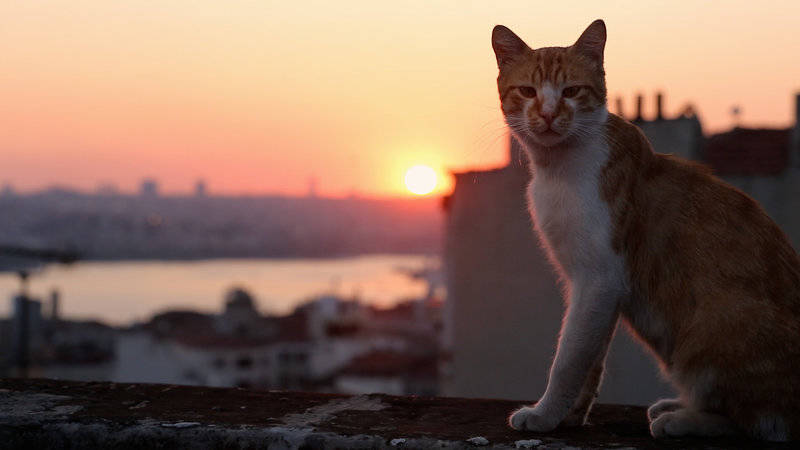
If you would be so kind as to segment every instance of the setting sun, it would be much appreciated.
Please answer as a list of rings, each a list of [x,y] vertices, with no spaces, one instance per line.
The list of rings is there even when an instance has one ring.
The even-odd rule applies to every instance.
[[[405,184],[408,190],[413,193],[419,195],[425,195],[431,193],[437,185],[437,176],[435,172],[431,167],[423,165],[417,165],[408,169],[405,174]]]

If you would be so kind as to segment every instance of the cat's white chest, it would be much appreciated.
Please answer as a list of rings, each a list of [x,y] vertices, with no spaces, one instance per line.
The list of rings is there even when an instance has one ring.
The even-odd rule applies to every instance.
[[[569,279],[579,278],[605,264],[619,265],[619,259],[611,247],[611,223],[609,209],[600,192],[601,175],[608,156],[608,149],[603,147],[573,149],[572,157],[560,163],[568,165],[554,168],[536,168],[529,192],[534,223],[548,250],[549,255]]]

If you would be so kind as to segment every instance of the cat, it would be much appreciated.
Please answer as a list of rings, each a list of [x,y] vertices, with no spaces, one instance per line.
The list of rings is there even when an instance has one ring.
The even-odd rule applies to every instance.
[[[619,319],[657,358],[663,372],[679,391],[679,398],[659,400],[646,411],[653,437],[712,436],[744,433],[760,439],[781,441],[800,438],[800,260],[784,234],[752,198],[712,175],[704,166],[669,155],[656,154],[638,127],[607,111],[604,57],[607,30],[602,20],[593,21],[572,46],[531,49],[509,29],[498,24],[491,33],[499,71],[498,88],[504,118],[512,134],[529,156],[532,179],[528,192],[531,215],[540,241],[562,282],[567,307],[546,390],[537,404],[514,411],[508,421],[513,429],[546,432],[560,425],[583,425],[599,390],[607,349]]]

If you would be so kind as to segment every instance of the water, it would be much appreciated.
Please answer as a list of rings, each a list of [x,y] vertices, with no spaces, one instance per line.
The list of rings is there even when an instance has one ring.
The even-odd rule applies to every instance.
[[[287,313],[304,300],[315,295],[332,291],[344,295],[358,294],[367,302],[386,307],[404,298],[421,296],[425,291],[426,285],[397,271],[397,267],[422,268],[427,257],[414,255],[379,255],[333,259],[228,259],[189,261],[84,262],[68,266],[49,266],[29,280],[31,296],[47,299],[52,289],[57,288],[61,294],[61,316],[68,318],[82,319],[95,318],[111,324],[122,325],[137,320],[145,320],[157,312],[172,308],[185,308],[217,313],[222,308],[224,295],[232,286],[243,286],[255,297],[262,312],[272,314]],[[0,317],[7,316],[10,310],[10,298],[19,290],[19,281],[13,273],[0,273]]]

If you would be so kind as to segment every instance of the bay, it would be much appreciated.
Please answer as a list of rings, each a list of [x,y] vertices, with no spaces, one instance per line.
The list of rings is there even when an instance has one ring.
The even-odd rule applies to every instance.
[[[426,283],[405,276],[398,268],[420,269],[430,262],[430,257],[419,255],[371,255],[334,259],[222,259],[191,261],[149,261],[81,262],[68,266],[50,265],[30,278],[29,291],[31,296],[47,301],[54,288],[60,292],[60,316],[71,319],[96,319],[114,325],[123,325],[147,319],[157,312],[172,309],[190,309],[205,312],[218,312],[223,308],[225,292],[234,287],[242,287],[254,296],[261,311],[266,314],[284,314],[313,296],[329,293],[345,296],[356,295],[365,302],[385,307],[403,299],[419,297],[426,292]],[[11,299],[19,291],[20,281],[14,273],[0,273],[0,317],[7,317],[11,309]]]

